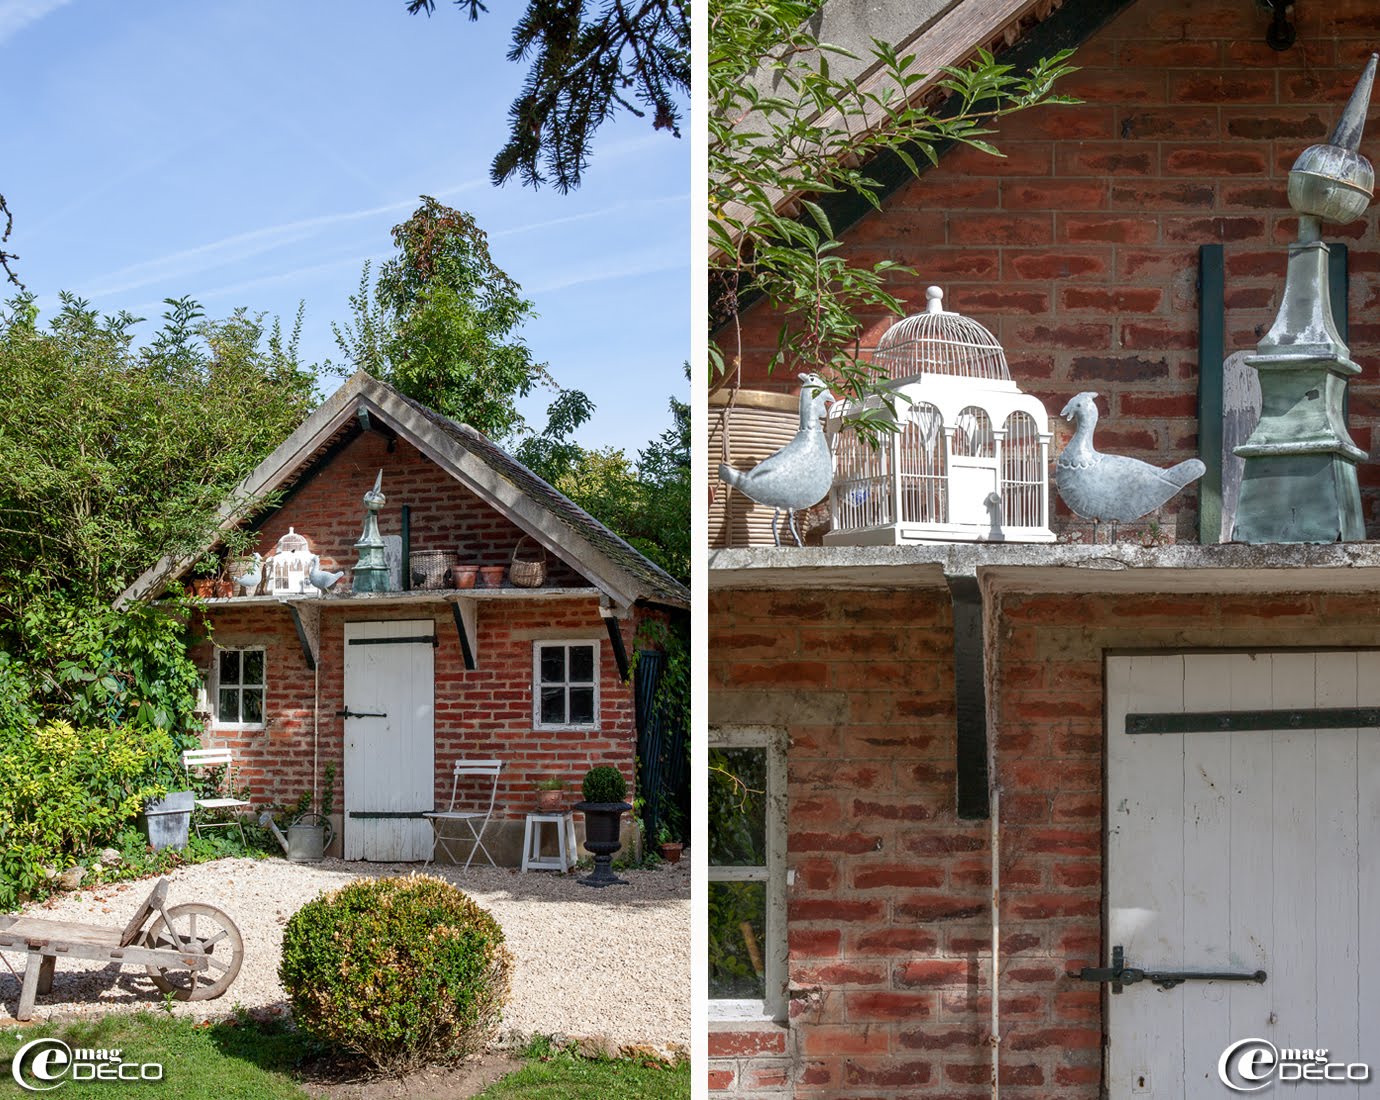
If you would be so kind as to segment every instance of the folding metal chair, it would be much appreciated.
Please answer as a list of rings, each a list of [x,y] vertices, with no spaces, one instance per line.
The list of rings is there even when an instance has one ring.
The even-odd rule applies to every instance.
[[[195,805],[200,809],[212,812],[228,811],[235,814],[230,821],[199,822],[194,825],[199,836],[203,828],[234,827],[239,828],[242,844],[245,840],[241,819],[237,811],[249,808],[251,803],[234,797],[232,751],[227,747],[183,751],[181,758],[184,769],[190,773],[192,769],[224,766],[225,772],[222,781],[224,797],[196,798]]]
[[[473,842],[469,854],[463,869],[468,869],[476,851],[483,851],[492,866],[497,865],[481,839],[493,814],[499,777],[504,763],[498,759],[476,760],[456,760],[454,767],[451,799],[448,810],[425,813],[424,817],[430,820],[433,828],[433,847],[426,863],[433,862],[438,844],[456,864],[460,861],[447,842]],[[487,807],[482,811],[457,809],[457,802],[461,797],[459,784],[462,777],[491,780]],[[471,836],[446,837],[443,824],[450,821],[463,822],[469,829]],[[484,784],[478,783],[481,791]]]

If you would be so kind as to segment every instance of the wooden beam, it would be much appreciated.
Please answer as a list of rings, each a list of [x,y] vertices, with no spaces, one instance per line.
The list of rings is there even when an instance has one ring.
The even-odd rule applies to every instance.
[[[948,578],[953,618],[954,681],[957,735],[956,765],[957,817],[964,819],[986,819],[990,814],[983,630],[983,604],[981,591],[976,577],[953,576]]]
[[[319,654],[320,608],[314,605],[308,610],[298,601],[291,602],[283,601],[292,618],[308,670],[316,670]]]
[[[1199,456],[1207,470],[1199,482],[1198,536],[1200,544],[1216,544],[1222,541],[1224,379],[1225,339],[1224,260],[1222,244],[1201,245],[1199,251],[1198,424]]]
[[[452,610],[465,669],[470,672],[477,668],[477,622],[476,605],[472,599],[458,599],[452,603]]]
[[[628,656],[624,644],[619,621],[608,610],[600,609],[604,615],[604,621],[616,662],[620,679],[627,681],[629,674],[629,665]]]

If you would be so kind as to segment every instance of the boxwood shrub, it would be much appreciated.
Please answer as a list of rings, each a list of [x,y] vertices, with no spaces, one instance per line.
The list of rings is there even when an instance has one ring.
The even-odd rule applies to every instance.
[[[617,803],[622,801],[626,793],[626,781],[618,769],[609,765],[601,765],[589,769],[583,780],[582,793],[586,802],[593,803]]]
[[[309,902],[290,918],[285,929],[279,975],[289,997],[297,1024],[316,1037],[361,1055],[386,1072],[403,1073],[424,1064],[451,1061],[482,1049],[496,1030],[510,987],[511,957],[498,921],[460,890],[435,876],[417,875],[357,881]]]

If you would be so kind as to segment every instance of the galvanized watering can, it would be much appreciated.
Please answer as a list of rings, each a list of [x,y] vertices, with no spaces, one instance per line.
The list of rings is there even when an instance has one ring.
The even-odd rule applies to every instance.
[[[286,836],[277,826],[270,812],[262,812],[259,817],[260,825],[270,830],[283,849],[289,862],[318,862],[324,858],[324,852],[333,839],[333,829],[328,818],[321,814],[311,813],[304,814],[288,827]]]

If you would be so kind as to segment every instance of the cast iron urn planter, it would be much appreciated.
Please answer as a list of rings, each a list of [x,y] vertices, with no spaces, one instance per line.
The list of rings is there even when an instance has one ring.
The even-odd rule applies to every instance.
[[[632,809],[631,803],[623,802],[596,802],[580,801],[573,808],[584,813],[586,830],[584,847],[594,855],[594,869],[591,875],[579,880],[584,886],[598,887],[628,883],[614,874],[611,869],[612,856],[622,847],[619,835],[621,814]]]

